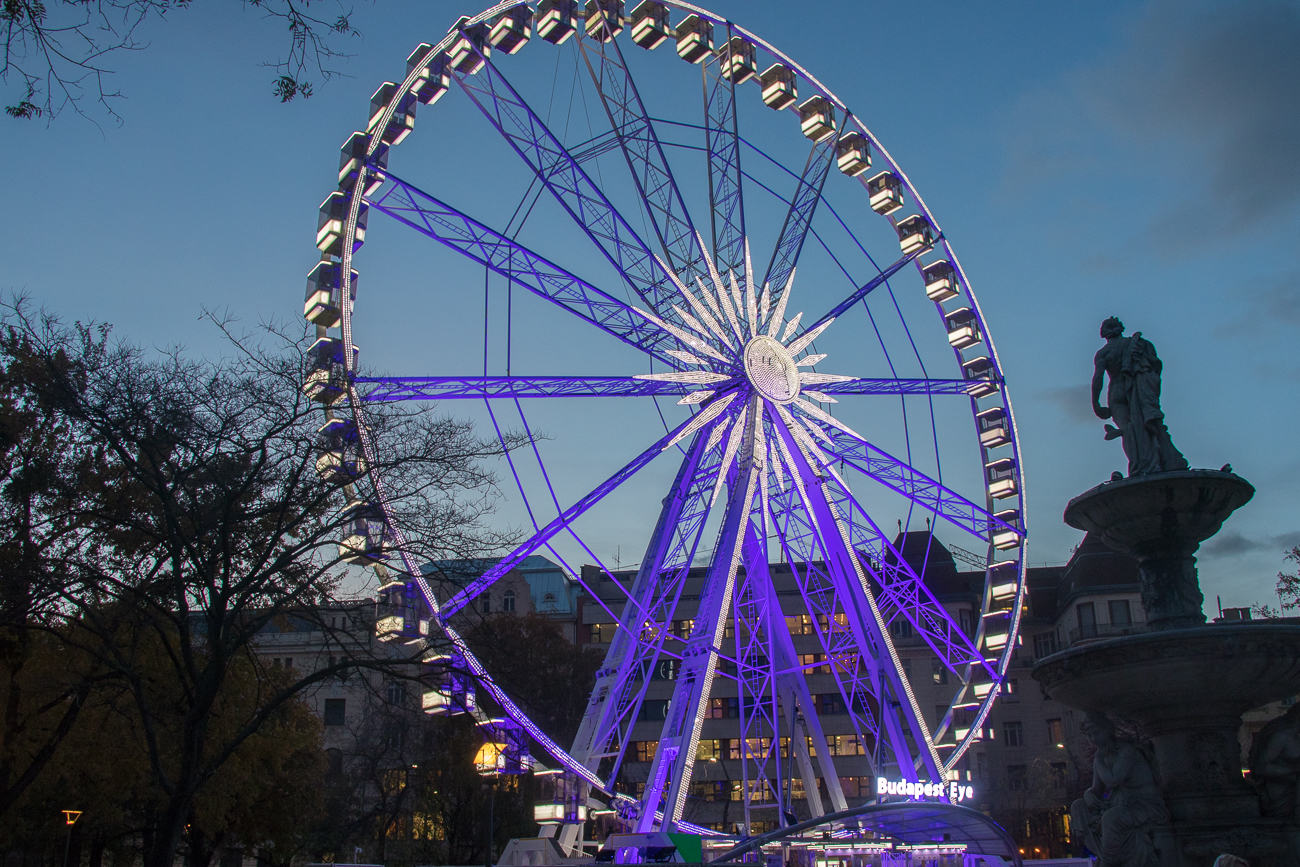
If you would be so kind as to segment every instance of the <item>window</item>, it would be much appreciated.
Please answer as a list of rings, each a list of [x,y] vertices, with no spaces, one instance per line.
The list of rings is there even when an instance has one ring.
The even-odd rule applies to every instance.
[[[503,612],[515,612],[515,591],[507,589],[503,595],[502,608]]]
[[[840,785],[846,798],[867,798],[873,795],[871,782],[872,778],[868,776],[848,776],[839,778]]]
[[[904,676],[910,681],[911,679],[911,670],[912,672],[911,664],[912,660],[907,658],[901,659]]]
[[[785,616],[787,627],[791,635],[808,635],[813,634],[813,625],[811,615],[804,614],[804,615]]]
[[[899,619],[890,624],[890,633],[896,639],[909,639],[914,635],[913,628],[910,622],[904,619]]]
[[[542,599],[542,608],[545,610],[553,610],[556,606],[556,598],[554,594],[547,592]]]
[[[1126,627],[1132,625],[1130,601],[1126,599],[1109,601],[1108,605],[1110,621],[1113,626]]]
[[[1023,791],[1027,786],[1027,765],[1010,765],[1006,767],[1007,775],[1007,786],[1009,790],[1016,791]]]
[[[390,683],[387,687],[387,702],[394,705],[405,705],[407,696],[405,684],[401,683]]]
[[[1076,612],[1080,638],[1093,638],[1097,637],[1096,621],[1094,606],[1092,602],[1080,604],[1076,606]]]
[[[959,610],[959,617],[960,627],[963,633],[970,635],[974,634],[973,620],[971,610],[966,608],[963,608]]]
[[[988,773],[987,758],[986,753],[976,753],[976,765],[975,774],[976,778],[982,780],[987,779]]]
[[[324,700],[324,726],[343,726],[345,723],[345,717],[346,699],[340,698],[333,698]]]
[[[1058,718],[1047,719],[1047,734],[1049,744],[1060,747],[1064,745],[1064,728],[1062,720]]]
[[[669,700],[664,700],[645,700],[642,704],[638,719],[645,721],[661,721],[666,719],[669,704]]]
[[[739,715],[739,699],[735,697],[710,698],[709,711],[708,716],[715,719],[730,718],[737,718]]]
[[[1057,789],[1061,789],[1066,787],[1067,764],[1063,762],[1050,763],[1050,777],[1051,787]]]
[[[804,674],[830,674],[830,666],[825,663],[826,658],[825,654],[819,653],[812,653],[799,655],[800,664],[804,669]]]
[[[948,668],[941,659],[933,659],[932,664],[933,683],[939,685],[946,685],[948,682]]]
[[[1033,637],[1035,657],[1041,659],[1056,652],[1056,637],[1054,632],[1046,632],[1037,634]]]
[[[638,762],[652,762],[657,751],[658,741],[637,741],[633,743],[634,749],[634,760]]]
[[[823,716],[845,714],[847,711],[843,697],[836,693],[822,694],[818,696],[818,715]]]
[[[689,637],[694,625],[694,619],[685,619],[683,620],[674,620],[671,624],[670,633],[676,637],[684,640]]]
[[[1006,721],[1002,724],[1004,732],[1004,744],[1009,747],[1016,747],[1024,745],[1023,732],[1023,723],[1016,721]]]
[[[484,593],[480,599],[479,606],[481,613],[486,614],[491,613],[491,602],[489,593]]]
[[[833,747],[833,756],[846,756],[865,755],[865,750],[859,742],[856,735],[836,735],[827,737],[828,747]]]
[[[590,633],[590,643],[597,644],[611,643],[616,632],[617,628],[617,624],[607,623],[597,623],[589,625]]]
[[[1020,696],[1017,679],[1007,679],[1002,686],[1002,700],[1005,702],[1019,702]]]
[[[657,661],[652,668],[651,675],[651,680],[676,680],[679,669],[680,660],[669,658]]]

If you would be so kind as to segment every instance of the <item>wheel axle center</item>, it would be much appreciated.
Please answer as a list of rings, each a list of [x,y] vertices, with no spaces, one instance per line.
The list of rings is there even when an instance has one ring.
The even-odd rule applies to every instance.
[[[756,390],[766,398],[778,404],[789,404],[798,396],[800,389],[799,373],[792,357],[783,345],[772,337],[761,335],[752,339],[746,346],[744,352],[744,367],[747,378]]]

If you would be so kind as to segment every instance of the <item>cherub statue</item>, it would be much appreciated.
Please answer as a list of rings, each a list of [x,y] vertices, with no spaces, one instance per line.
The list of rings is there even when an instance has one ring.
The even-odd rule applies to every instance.
[[[1158,863],[1151,832],[1154,827],[1169,822],[1169,816],[1156,782],[1151,760],[1142,748],[1132,741],[1118,738],[1112,721],[1103,714],[1093,712],[1087,715],[1081,729],[1096,748],[1093,767],[1093,783],[1083,796],[1071,805],[1071,826],[1081,830],[1086,845],[1100,860],[1099,867],[1155,867]]]
[[[1162,363],[1156,353],[1155,347],[1138,332],[1129,337],[1123,337],[1124,325],[1117,317],[1110,317],[1101,324],[1100,334],[1107,342],[1095,355],[1094,364],[1095,370],[1091,385],[1093,411],[1100,419],[1113,419],[1118,427],[1105,425],[1105,439],[1120,438],[1129,463],[1129,476],[1188,469],[1188,462],[1172,443],[1160,405]],[[1109,375],[1108,407],[1099,404],[1103,378]]]

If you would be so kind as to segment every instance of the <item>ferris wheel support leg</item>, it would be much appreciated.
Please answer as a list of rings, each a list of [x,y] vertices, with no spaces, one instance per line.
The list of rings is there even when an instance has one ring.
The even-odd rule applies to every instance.
[[[630,592],[625,612],[653,612],[652,616],[672,617],[694,552],[694,541],[688,537],[693,526],[697,538],[707,511],[704,496],[712,475],[700,466],[708,433],[697,434],[680,466],[670,493],[664,500],[659,518]],[[595,772],[610,752],[611,741],[617,741],[611,780],[615,777],[626,742],[621,729],[634,723],[649,677],[641,678],[641,689],[635,690],[636,674],[657,657],[666,633],[665,624],[652,631],[656,638],[647,646],[630,629],[617,630],[600,670],[571,752],[576,759]],[[677,581],[664,581],[661,574],[666,560],[684,556],[684,564]],[[558,840],[565,852],[572,852],[581,827],[565,825]]]
[[[930,737],[917,701],[906,678],[864,571],[862,560],[854,552],[843,521],[826,488],[835,482],[816,472],[797,441],[783,424],[776,424],[777,429],[795,466],[791,469],[802,477],[813,522],[819,526],[829,568],[852,608],[847,612],[850,625],[861,632],[864,645],[877,648],[881,663],[872,672],[878,679],[877,695],[881,697],[881,719],[890,735],[896,756],[910,755],[898,716],[889,706],[887,695],[896,696],[899,711],[922,751],[921,762],[933,781],[942,781],[942,763]],[[916,771],[909,762],[898,761],[899,772],[910,779]]]
[[[753,510],[758,478],[752,450],[759,398],[755,395],[751,397],[745,430],[717,544],[702,588],[696,622],[682,655],[682,663],[647,782],[641,815],[637,819],[636,830],[639,834],[654,830],[656,811],[663,802],[662,830],[674,829],[683,812],[705,710],[717,664],[718,656],[742,552],[743,527]]]
[[[816,817],[823,815],[824,809],[808,747],[808,737],[815,737],[814,743],[826,744],[805,677],[798,670],[798,658],[767,565],[767,551],[758,529],[752,521],[745,541],[747,574],[751,563],[761,564],[761,572],[752,579],[761,582],[762,592],[766,594],[771,615],[767,627],[771,636],[772,670],[779,672],[775,677],[775,692],[785,716],[791,746],[798,764],[811,814]],[[847,808],[833,763],[826,748],[822,748],[818,754],[823,775],[836,810]],[[792,780],[785,780],[785,786],[793,786]],[[777,792],[778,798],[783,791],[778,783]],[[779,748],[776,752],[779,768]],[[773,742],[780,743],[775,734]]]

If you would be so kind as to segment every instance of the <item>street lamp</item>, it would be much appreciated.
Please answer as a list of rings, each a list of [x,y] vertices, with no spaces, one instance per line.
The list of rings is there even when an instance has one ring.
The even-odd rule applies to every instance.
[[[73,827],[84,811],[74,810],[61,810],[65,817],[65,824],[67,827],[67,833],[65,841],[65,857],[63,863],[64,867],[67,867],[70,849],[70,840]]]
[[[490,779],[485,867],[493,867],[493,837],[495,790],[496,778],[501,774],[523,774],[531,771],[532,763],[526,738],[521,727],[509,719],[501,718],[488,720],[482,724],[487,738],[476,754],[474,761],[475,770],[481,775]]]

